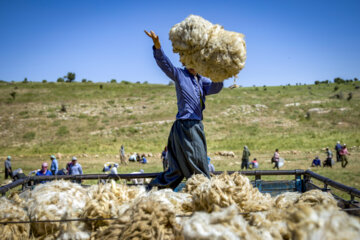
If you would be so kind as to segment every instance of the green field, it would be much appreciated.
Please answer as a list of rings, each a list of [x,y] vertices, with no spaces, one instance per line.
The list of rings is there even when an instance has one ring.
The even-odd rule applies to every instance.
[[[148,165],[131,164],[126,167],[120,167],[119,173],[138,171],[141,167],[147,172],[160,171],[162,167],[159,154],[165,146],[170,128],[177,112],[175,90],[173,86],[146,84],[118,83],[0,83],[0,156],[3,161],[8,154],[13,157],[13,169],[22,168],[26,172],[40,168],[41,162],[48,161],[51,154],[61,154],[60,164],[63,168],[73,155],[78,156],[86,174],[100,172],[105,161],[118,161],[117,157],[120,146],[124,144],[126,152],[153,153]],[[318,154],[322,161],[325,157],[324,147],[329,146],[332,150],[337,140],[347,144],[351,153],[349,166],[343,170],[338,164],[332,169],[315,169],[314,171],[348,185],[360,188],[360,89],[356,88],[359,82],[353,83],[266,87],[243,87],[235,89],[223,89],[219,94],[207,97],[204,115],[204,122],[209,154],[213,160],[216,170],[239,170],[243,145],[248,145],[253,157],[257,157],[260,163],[260,169],[271,169],[270,159],[275,149],[279,148],[281,156],[287,160],[283,169],[308,169],[312,159]],[[215,156],[217,151],[232,151],[236,154],[235,158]],[[353,98],[347,100],[350,92]],[[10,95],[16,91],[15,98]],[[60,110],[64,105],[66,112]]]

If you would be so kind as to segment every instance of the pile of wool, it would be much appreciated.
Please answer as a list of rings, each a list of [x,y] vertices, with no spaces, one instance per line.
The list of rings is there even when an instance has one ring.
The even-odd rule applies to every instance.
[[[214,176],[210,179],[208,179],[204,176],[199,174],[192,177],[186,182],[186,186],[184,192],[190,193],[192,196],[192,207],[193,211],[206,211],[208,212],[217,211],[221,208],[228,207],[235,204],[240,212],[247,212],[262,211],[270,209],[273,204],[273,200],[269,194],[261,194],[258,189],[253,187],[249,179],[245,176],[243,176],[236,172],[231,175],[224,173],[220,175]]]
[[[218,212],[207,213],[203,212],[195,212],[193,216],[186,221],[183,225],[183,235],[185,239],[250,239],[272,239],[269,233],[260,229],[250,226],[244,218],[240,215],[236,206],[233,205],[229,207],[222,209]]]
[[[162,190],[155,191],[153,190],[149,192],[146,196],[143,196],[135,200],[135,205],[137,204],[136,202],[144,201],[143,198],[151,199],[151,200],[167,205],[169,210],[178,214],[192,213],[192,208],[190,207],[192,202],[192,197],[191,195],[187,193],[175,192],[173,190],[169,189],[160,189]]]
[[[215,25],[199,16],[193,15],[189,15],[186,19],[172,27],[169,34],[169,37],[172,42],[173,52],[179,53],[181,62],[188,68],[192,68],[202,75],[211,78],[212,81],[216,82],[220,82],[237,75],[244,66],[246,59],[246,45],[244,39],[244,35],[239,33],[224,30],[222,26],[216,24]]]
[[[130,202],[140,195],[145,194],[145,187],[130,187],[124,184],[117,184],[112,180],[110,183],[95,185],[89,190],[89,199],[86,203],[81,218],[109,218],[118,217],[122,215],[129,207]],[[103,226],[107,226],[111,224],[111,221],[107,220],[101,220],[97,221],[90,221],[86,223],[93,230]]]
[[[175,212],[169,210],[168,205],[148,198],[142,198],[142,201],[137,202],[137,204],[133,204],[120,218],[109,227],[105,229],[100,228],[92,238],[95,239],[166,239],[183,239],[181,232],[181,226],[175,221]]]
[[[13,202],[4,197],[0,198],[0,222],[19,221],[28,221],[29,219],[25,210]],[[0,225],[0,239],[29,239],[30,228],[29,224],[8,224],[6,225]]]
[[[293,209],[289,209],[289,213],[287,219],[286,219],[289,230],[291,233],[291,239],[360,239],[360,221],[358,217],[351,216],[335,207],[331,206],[318,205],[314,206],[305,205],[301,205]]]
[[[68,181],[64,181],[54,181],[38,185],[32,190],[20,195],[27,203],[27,211],[31,220],[55,220],[73,218],[78,218],[80,215],[88,199],[88,196],[85,189],[78,184]],[[49,235],[56,236],[59,234],[61,222],[43,222],[41,223],[32,223],[31,228],[33,233],[36,237]],[[84,222],[72,222],[68,224],[72,224],[76,226],[77,231],[84,231],[84,234],[88,234]]]

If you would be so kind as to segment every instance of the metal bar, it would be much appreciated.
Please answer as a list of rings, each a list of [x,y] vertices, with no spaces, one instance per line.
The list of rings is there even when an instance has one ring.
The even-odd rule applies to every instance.
[[[265,170],[247,171],[227,171],[228,174],[232,174],[236,172],[237,172],[243,175],[249,176],[264,175],[262,176],[269,175],[293,175],[298,174],[302,175],[306,172],[304,170],[298,169],[296,170]],[[213,174],[218,175],[219,175],[223,173],[222,171],[217,171]]]
[[[352,187],[347,186],[338,182],[334,181],[330,179],[320,175],[309,170],[306,170],[304,174],[312,177],[324,183],[337,189],[345,192],[351,195],[352,196],[360,197],[360,190],[357,189]]]

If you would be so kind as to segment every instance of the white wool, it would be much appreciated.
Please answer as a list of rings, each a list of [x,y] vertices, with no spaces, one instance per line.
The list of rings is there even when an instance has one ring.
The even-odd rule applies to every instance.
[[[31,220],[56,220],[66,218],[78,218],[88,199],[88,196],[85,189],[78,184],[67,181],[54,181],[38,185],[30,192],[21,196],[27,196],[27,206],[28,214]],[[60,230],[61,223],[57,222],[52,222],[50,223],[35,223],[31,225],[33,231],[36,237],[50,234],[54,234]],[[85,230],[85,224],[82,222],[70,222],[80,231]]]
[[[220,82],[237,75],[244,66],[246,59],[246,45],[244,39],[244,35],[239,33],[224,30],[222,26],[213,24],[199,16],[191,15],[183,21],[173,26],[170,31],[169,37],[172,42],[174,52],[179,53],[181,62],[188,68],[193,68],[200,74],[210,78],[215,82]]]

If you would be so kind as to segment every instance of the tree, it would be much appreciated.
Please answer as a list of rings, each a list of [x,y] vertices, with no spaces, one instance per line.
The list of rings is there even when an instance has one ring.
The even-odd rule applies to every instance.
[[[87,81],[88,80],[84,78],[83,80],[82,78],[82,83],[86,83]]]
[[[23,83],[28,83],[28,79],[26,78],[24,78]]]
[[[64,79],[60,77],[57,79],[57,82],[64,82]]]
[[[116,79],[111,79],[110,83],[117,83]]]
[[[43,82],[41,83],[47,83],[47,80],[45,79],[41,81]]]
[[[340,84],[345,82],[342,78],[338,77],[334,79],[334,83]]]
[[[168,86],[174,86],[176,84],[172,81],[169,81]]]
[[[66,82],[70,82],[70,83],[74,81],[76,76],[75,77],[75,73],[69,72],[68,72],[66,76],[63,77],[66,78]]]

